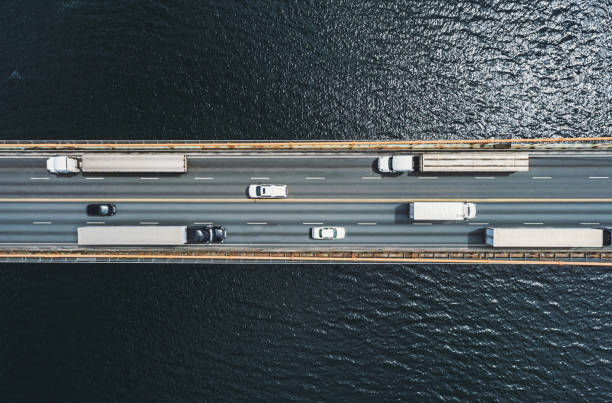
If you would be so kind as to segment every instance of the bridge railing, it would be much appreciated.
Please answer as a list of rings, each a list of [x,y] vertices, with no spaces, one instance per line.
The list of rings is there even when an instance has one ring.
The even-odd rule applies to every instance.
[[[209,251],[122,250],[118,251],[83,250],[14,250],[0,250],[0,261],[13,262],[109,262],[168,263],[341,263],[397,264],[418,263],[443,264],[518,264],[572,266],[612,266],[612,252],[592,251],[425,251],[263,251]]]
[[[200,152],[205,151],[305,151],[354,151],[430,150],[476,150],[487,149],[510,150],[566,149],[575,150],[612,150],[612,137],[596,137],[566,138],[513,139],[402,140],[358,141],[232,141],[212,140],[208,141],[190,140],[181,141],[167,140],[86,140],[81,141],[67,140],[51,140],[47,141],[31,140],[16,141],[8,140],[0,140],[0,151],[83,151],[87,150],[162,151]]]

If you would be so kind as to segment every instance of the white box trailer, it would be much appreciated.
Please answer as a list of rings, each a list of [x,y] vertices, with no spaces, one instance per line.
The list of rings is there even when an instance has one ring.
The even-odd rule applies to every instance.
[[[222,243],[226,237],[226,231],[224,227],[220,226],[207,225],[205,226],[110,226],[106,227],[96,226],[80,227],[77,229],[78,239],[78,245],[89,246],[109,246],[113,245],[118,246],[122,245],[127,246],[133,245],[164,246],[194,244]]]
[[[522,247],[526,248],[533,247],[538,248],[543,247],[558,248],[556,247],[572,248],[601,247],[610,245],[610,232],[608,229],[586,228],[529,228],[523,227],[501,228],[490,227],[486,229],[485,240],[486,244],[495,247]]]
[[[529,154],[517,152],[455,152],[451,153],[423,153],[420,158],[419,169],[422,173],[435,172],[525,172],[529,171]]]
[[[116,173],[129,172],[145,172],[168,173],[183,173],[187,171],[187,157],[183,154],[124,154],[109,153],[105,154],[83,154],[82,158],[81,169],[82,172]]]
[[[186,226],[111,226],[105,227],[89,226],[89,227],[78,227],[78,244],[87,246],[102,245],[183,245],[188,243]]]
[[[465,220],[473,218],[476,216],[476,206],[474,203],[464,202],[412,202],[409,207],[409,215],[412,220]]]
[[[58,174],[79,173],[77,172],[93,173],[183,173],[187,171],[187,156],[183,154],[132,154],[107,153],[103,154],[84,154],[80,156],[59,156],[47,158],[47,168],[50,172]]]

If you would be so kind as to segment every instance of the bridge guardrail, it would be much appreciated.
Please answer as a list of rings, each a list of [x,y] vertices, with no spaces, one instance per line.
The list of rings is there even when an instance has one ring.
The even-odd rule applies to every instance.
[[[0,251],[0,261],[13,262],[110,262],[167,263],[336,263],[386,263],[395,264],[399,263],[464,264],[520,264],[570,266],[612,266],[612,251],[455,251],[417,251],[413,252],[399,251],[364,251],[360,252],[350,251],[277,251],[273,252],[255,251],[174,251],[170,252],[158,250],[139,250],[103,251],[97,250],[35,250],[13,249]]]
[[[110,150],[137,151],[179,151],[183,152],[196,151],[363,151],[424,150],[475,150],[486,149],[507,150],[570,149],[577,150],[612,149],[612,137],[560,138],[530,139],[503,139],[409,140],[351,141],[226,141],[216,140],[206,141],[188,140],[184,141],[140,140],[119,141],[99,140],[76,141],[72,140],[53,140],[49,141],[27,140],[20,141],[4,140],[0,141],[0,151],[28,151],[93,150],[97,151]]]

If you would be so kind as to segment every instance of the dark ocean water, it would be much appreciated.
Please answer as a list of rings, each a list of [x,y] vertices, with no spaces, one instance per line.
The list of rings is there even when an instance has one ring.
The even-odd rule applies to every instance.
[[[0,4],[0,137],[8,139],[412,139],[612,135],[612,2],[604,1],[218,1],[3,0]],[[612,272],[608,269],[504,266],[267,265],[1,265],[0,270],[0,401],[107,401],[330,400],[353,401],[426,400],[603,401],[612,399]]]

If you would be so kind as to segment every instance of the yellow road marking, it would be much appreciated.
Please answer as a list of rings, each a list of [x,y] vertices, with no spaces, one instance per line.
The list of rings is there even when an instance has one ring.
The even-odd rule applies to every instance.
[[[226,198],[119,198],[107,197],[105,198],[0,198],[0,203],[11,202],[123,202],[162,203],[267,203],[275,202],[276,203],[397,203],[420,202],[459,202],[516,203],[526,202],[535,203],[579,203],[612,202],[612,198],[364,198],[356,199],[334,198],[270,199],[248,199]]]
[[[547,260],[472,259],[419,258],[349,257],[316,257],[312,256],[296,257],[274,256],[251,256],[245,255],[241,256],[223,255],[191,255],[169,254],[142,254],[102,253],[90,254],[70,252],[33,253],[10,253],[0,252],[0,257],[7,258],[27,258],[31,257],[40,258],[107,258],[120,259],[124,258],[131,259],[187,259],[238,260],[295,261],[357,262],[378,262],[401,263],[453,263],[476,264],[512,264],[574,266],[612,266],[612,262],[579,262]]]

